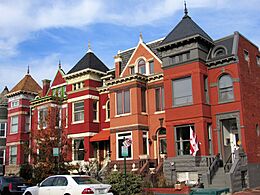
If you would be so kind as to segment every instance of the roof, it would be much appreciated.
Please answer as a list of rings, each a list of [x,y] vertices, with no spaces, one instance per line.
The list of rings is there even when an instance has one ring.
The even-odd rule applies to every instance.
[[[66,74],[69,74],[77,72],[81,70],[87,69],[87,68],[100,71],[103,72],[105,72],[109,70],[107,66],[91,51],[88,51],[82,59]]]
[[[163,45],[183,39],[196,35],[199,35],[211,42],[213,41],[209,35],[204,31],[192,20],[190,16],[186,15],[182,18],[182,19],[177,25],[166,37],[162,42],[161,45]]]
[[[122,65],[121,67],[123,71],[124,68],[127,64],[129,60],[136,48],[136,47],[132,48],[124,51],[121,51],[119,54],[122,60]],[[163,39],[159,39],[148,43],[146,43],[146,46],[160,59],[162,58],[161,53],[156,50],[158,49],[156,49],[160,44],[162,40]]]
[[[26,74],[22,80],[20,80],[20,82],[7,94],[10,95],[13,93],[21,91],[23,92],[36,93],[38,94],[39,91],[42,90],[41,88],[36,81],[32,78],[30,74]]]
[[[97,134],[93,136],[90,140],[90,142],[96,142],[109,140],[110,135],[110,131],[108,130],[103,130],[101,131]]]
[[[7,104],[8,100],[5,96],[5,95],[9,93],[9,91],[6,85],[4,89],[2,92],[1,94],[0,92],[0,105],[3,104]]]

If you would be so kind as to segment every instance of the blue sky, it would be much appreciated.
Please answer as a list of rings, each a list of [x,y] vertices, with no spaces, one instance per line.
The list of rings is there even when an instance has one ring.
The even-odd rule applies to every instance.
[[[109,68],[113,68],[114,58],[118,50],[124,50],[137,45],[140,32],[142,32],[144,41],[147,42],[164,37],[170,32],[181,19],[183,15],[183,0],[99,0],[37,0],[0,0],[0,91],[7,85],[10,90],[26,73],[28,64],[30,67],[30,73],[37,81],[41,86],[41,80],[47,78],[52,80],[57,70],[59,60],[61,60],[62,66],[65,72],[68,72],[85,54],[88,48],[88,41],[90,41],[92,50]],[[238,31],[260,47],[260,25],[259,0],[186,0],[189,13],[193,20],[209,34],[214,40],[231,34],[235,31]]]

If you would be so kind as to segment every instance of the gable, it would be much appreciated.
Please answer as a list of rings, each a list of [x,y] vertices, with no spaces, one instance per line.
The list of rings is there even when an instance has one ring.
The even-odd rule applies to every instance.
[[[63,77],[63,73],[62,75],[61,70],[58,70],[54,79],[51,86],[52,87],[66,83],[66,81]]]
[[[129,71],[129,67],[134,66],[136,65],[138,60],[142,58],[143,59],[147,62],[152,61],[153,59],[155,68],[158,72],[159,69],[161,69],[161,61],[155,53],[153,53],[153,51],[142,42],[140,42],[135,49],[132,54],[126,65],[123,70],[120,76],[126,76],[130,74]]]

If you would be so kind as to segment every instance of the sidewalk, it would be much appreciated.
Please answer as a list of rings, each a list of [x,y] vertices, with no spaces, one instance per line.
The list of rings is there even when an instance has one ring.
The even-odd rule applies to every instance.
[[[258,188],[251,189],[247,189],[243,191],[234,193],[234,195],[252,195],[250,194],[255,195],[257,194],[260,195],[260,187],[256,187]]]

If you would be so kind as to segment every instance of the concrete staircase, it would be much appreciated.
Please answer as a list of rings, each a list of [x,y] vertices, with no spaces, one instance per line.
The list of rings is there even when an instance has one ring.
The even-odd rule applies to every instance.
[[[211,185],[210,183],[209,186],[211,188],[224,188],[229,187],[230,183],[229,185],[228,179],[223,167],[219,167],[212,179]]]

